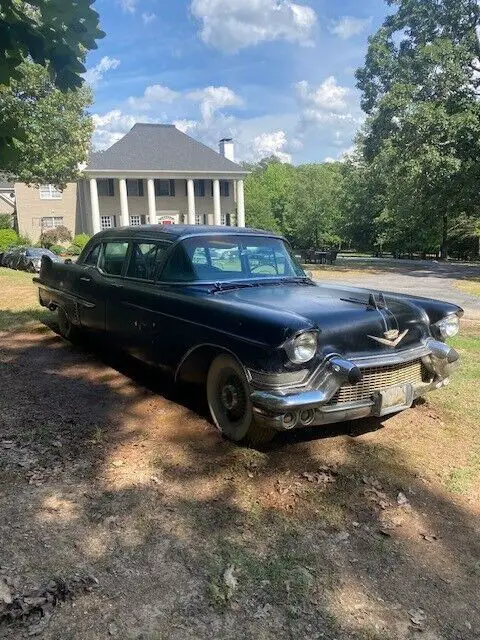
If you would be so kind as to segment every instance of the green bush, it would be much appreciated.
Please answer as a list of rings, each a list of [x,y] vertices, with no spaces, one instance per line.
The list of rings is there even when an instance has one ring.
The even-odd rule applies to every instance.
[[[79,256],[81,253],[82,249],[78,246],[73,244],[74,245],[71,245],[67,248],[66,253],[73,256]]]
[[[81,233],[83,234],[78,234],[73,238],[72,245],[81,248],[79,249],[83,249],[90,239],[90,236],[87,234]]]
[[[15,230],[10,228],[11,229],[0,229],[0,249],[2,250],[6,249],[11,246],[18,244],[18,235]]]
[[[51,246],[59,243],[60,242],[66,242],[71,241],[72,237],[70,232],[67,227],[62,225],[45,231],[41,234],[40,241],[42,246],[51,249]]]
[[[12,227],[12,218],[11,214],[5,213],[7,214],[0,214],[0,229],[11,229]]]
[[[50,251],[51,251],[57,255],[60,255],[66,252],[66,251],[65,247],[58,245],[52,245],[49,247]]]

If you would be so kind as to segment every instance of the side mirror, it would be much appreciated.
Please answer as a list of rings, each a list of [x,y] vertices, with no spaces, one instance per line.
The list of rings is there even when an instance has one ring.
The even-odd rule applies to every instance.
[[[64,260],[64,264],[72,264],[72,259],[70,258],[68,258]]]

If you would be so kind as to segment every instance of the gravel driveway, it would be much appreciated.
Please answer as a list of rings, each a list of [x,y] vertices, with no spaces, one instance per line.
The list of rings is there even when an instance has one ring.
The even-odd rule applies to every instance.
[[[457,288],[458,281],[467,281],[471,279],[480,278],[480,266],[476,266],[460,264],[443,264],[427,261],[396,261],[377,259],[354,261],[343,258],[337,262],[337,266],[343,268],[347,267],[353,269],[351,277],[346,271],[345,278],[341,274],[337,274],[339,282],[355,286],[436,298],[454,303],[464,308],[468,317],[480,319],[480,297],[468,293]],[[321,271],[314,274],[317,280],[321,280]],[[359,267],[364,273],[357,271]]]

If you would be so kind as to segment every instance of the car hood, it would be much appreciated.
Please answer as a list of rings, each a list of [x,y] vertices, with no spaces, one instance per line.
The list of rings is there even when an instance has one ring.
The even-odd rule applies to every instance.
[[[430,335],[430,320],[421,299],[415,299],[396,294],[384,293],[385,308],[374,308],[368,304],[371,291],[359,288],[324,285],[307,286],[302,284],[287,284],[283,286],[262,284],[258,287],[236,289],[222,292],[216,296],[217,301],[222,301],[226,306],[234,305],[238,311],[244,308],[252,311],[255,307],[256,314],[266,318],[273,313],[277,318],[280,311],[285,321],[292,320],[293,334],[300,328],[319,330],[321,335],[321,348],[327,352],[347,353],[353,357],[372,352],[399,350],[417,345],[423,339]],[[372,338],[385,338],[384,333],[390,330],[397,330],[405,335],[397,345],[387,345],[380,343]]]

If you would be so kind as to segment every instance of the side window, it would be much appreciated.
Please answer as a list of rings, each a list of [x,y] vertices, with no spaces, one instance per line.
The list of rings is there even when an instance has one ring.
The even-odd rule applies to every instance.
[[[121,275],[128,249],[128,242],[112,241],[104,244],[103,252],[102,252],[99,263],[99,268],[105,273],[111,275]]]
[[[148,280],[153,280],[155,275],[155,270],[157,247],[156,243],[133,243],[132,252],[126,277]]]
[[[101,246],[102,245],[98,244],[91,249],[86,258],[83,262],[83,264],[91,266],[96,266],[97,264]]]

